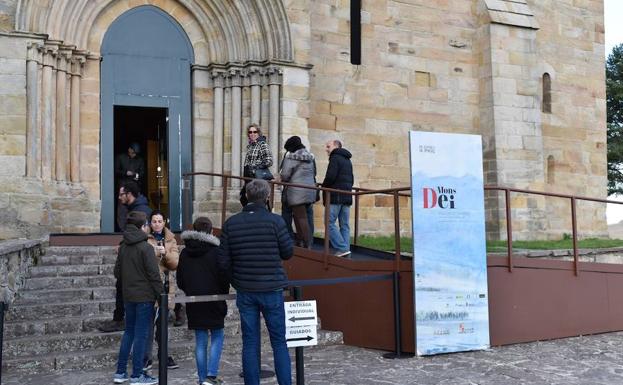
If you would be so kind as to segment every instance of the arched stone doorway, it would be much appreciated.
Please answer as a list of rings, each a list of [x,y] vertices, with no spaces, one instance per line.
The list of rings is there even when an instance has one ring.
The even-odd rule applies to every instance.
[[[132,91],[123,83],[119,93],[113,89],[119,81],[107,72],[108,54],[128,54],[121,45],[116,52],[107,41],[127,40],[128,36],[114,38],[107,34],[115,29],[115,24],[145,7],[157,12],[185,42],[182,46],[190,45],[190,81],[189,85],[190,109],[186,115],[180,113],[181,127],[190,131],[190,137],[180,135],[190,163],[186,169],[183,157],[179,162],[179,174],[186,170],[239,174],[245,141],[245,125],[253,122],[262,124],[276,159],[284,139],[295,134],[306,138],[308,134],[310,67],[307,63],[310,52],[305,48],[296,54],[292,44],[289,17],[297,17],[296,8],[287,8],[282,0],[223,1],[219,0],[57,0],[50,2],[24,0],[18,3],[16,30],[42,34],[32,36],[41,40],[28,45],[28,143],[27,166],[28,176],[39,177],[46,183],[66,182],[72,189],[81,188],[80,198],[89,202],[70,209],[84,213],[80,231],[111,231],[115,217],[111,213],[115,197],[111,171],[114,148],[114,106],[168,108],[161,99],[145,95],[165,95],[157,90]],[[196,179],[193,188],[194,215],[211,213],[212,192],[219,190],[219,181],[205,177]],[[296,27],[302,41],[311,38],[309,27],[304,21]],[[61,114],[55,119],[43,119],[55,111]],[[46,140],[56,133],[61,133],[60,140]],[[70,169],[65,169],[65,157],[70,158]],[[60,195],[70,190],[58,188]],[[71,74],[71,91],[68,83]]]
[[[119,185],[119,175],[115,175],[114,156],[125,151],[129,143],[136,142],[143,148],[140,155],[146,164],[146,173],[138,179],[142,191],[149,201],[151,207],[163,210],[170,219],[170,225],[173,230],[181,230],[181,197],[180,180],[183,173],[191,171],[191,66],[194,60],[193,50],[187,35],[175,20],[157,7],[146,5],[126,11],[111,24],[103,40],[101,52],[101,176],[102,205],[101,228],[105,233],[114,231],[116,196]]]

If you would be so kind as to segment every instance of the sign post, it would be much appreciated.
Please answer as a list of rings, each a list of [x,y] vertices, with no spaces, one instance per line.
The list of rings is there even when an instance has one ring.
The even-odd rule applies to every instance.
[[[315,300],[310,300],[306,301],[293,301],[284,303],[286,318],[286,338],[288,347],[312,346],[317,345],[317,323],[318,325],[316,302]]]
[[[426,132],[410,132],[414,270],[416,337],[417,355],[427,355],[484,349],[489,347],[488,294],[487,279],[482,150],[481,137],[477,135],[449,134]]]

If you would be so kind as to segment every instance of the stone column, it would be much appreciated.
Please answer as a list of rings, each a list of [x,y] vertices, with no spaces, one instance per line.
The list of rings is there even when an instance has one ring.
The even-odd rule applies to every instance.
[[[39,50],[41,46],[35,43],[28,45],[27,74],[26,72],[27,80],[26,89],[27,95],[27,158],[26,175],[29,177],[40,177],[41,173],[41,135],[38,116],[39,114],[39,70],[40,54]]]
[[[213,154],[213,161],[212,172],[217,173],[223,173],[223,152],[224,108],[224,78],[223,73],[214,71],[212,75],[214,87],[214,101]],[[215,176],[213,186],[216,187],[222,187],[222,178]]]
[[[261,75],[258,69],[252,69],[250,75],[251,101],[251,123],[260,124],[261,114]]]
[[[72,182],[80,182],[80,100],[81,84],[82,70],[85,60],[85,55],[75,54],[71,63],[70,120],[70,178]]]
[[[67,148],[69,148],[68,144],[67,105],[67,83],[68,61],[69,51],[61,50],[57,58],[56,85],[56,129],[55,158],[55,168],[56,180],[65,181],[67,176],[67,164],[69,161]]]
[[[231,110],[231,134],[232,138],[231,157],[231,172],[233,176],[241,176],[241,138],[242,132],[241,128],[242,112],[242,78],[240,70],[235,69],[230,72],[231,86],[231,101],[232,105]],[[232,187],[240,187],[240,180],[232,180]]]
[[[41,175],[44,180],[50,180],[52,177],[52,170],[53,158],[52,154],[53,132],[53,121],[54,117],[53,110],[54,109],[53,98],[54,91],[53,84],[53,68],[56,55],[53,50],[43,46],[42,90],[41,95],[42,114],[41,119],[42,126],[41,139],[42,152],[41,150]]]
[[[278,165],[279,143],[280,134],[279,131],[279,125],[280,117],[279,113],[280,107],[280,95],[281,71],[275,67],[270,68],[268,74],[269,76],[268,80],[269,90],[269,110],[268,135],[271,152],[273,156],[273,164],[272,169],[274,174],[277,170]]]

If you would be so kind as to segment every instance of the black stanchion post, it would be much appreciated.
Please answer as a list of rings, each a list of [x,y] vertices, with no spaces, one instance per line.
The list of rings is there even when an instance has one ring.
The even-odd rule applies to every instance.
[[[406,358],[413,357],[413,354],[407,353],[402,353],[401,330],[401,316],[400,293],[400,272],[395,271],[392,278],[393,288],[394,323],[395,348],[395,352],[390,353],[386,353],[382,356],[389,359]]]
[[[304,374],[304,347],[295,347],[296,379],[296,385],[304,385],[305,381]],[[298,286],[294,286],[294,300],[298,301],[302,300],[303,296],[302,291],[302,287]]]
[[[6,309],[6,305],[5,302],[0,302],[0,385],[2,382],[1,378],[2,370],[2,358],[3,350],[2,352],[3,340],[3,336],[4,318],[4,314]]]
[[[168,339],[168,293],[166,292],[161,294],[159,304],[159,316],[158,321],[160,326],[159,347],[159,385],[167,385],[168,381],[167,376]],[[148,337],[152,338],[153,336]]]

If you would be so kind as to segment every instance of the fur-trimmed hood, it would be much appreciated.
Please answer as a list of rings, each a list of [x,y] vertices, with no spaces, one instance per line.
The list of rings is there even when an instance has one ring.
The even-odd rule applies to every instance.
[[[305,148],[301,148],[294,152],[289,152],[286,154],[286,158],[307,162],[312,162],[314,159],[314,155],[311,153]]]
[[[185,244],[189,241],[196,241],[210,244],[216,246],[220,246],[220,239],[213,235],[203,232],[196,231],[192,230],[187,230],[181,233],[181,237]]]

